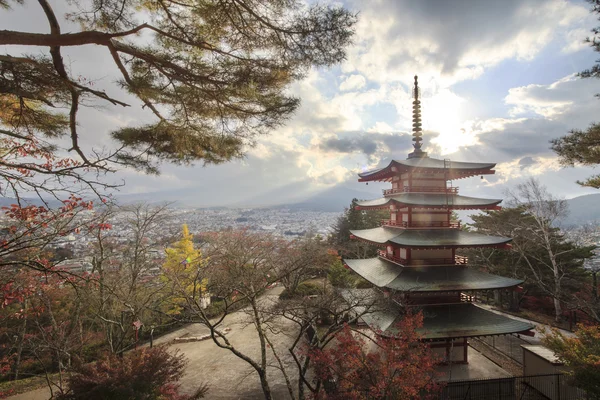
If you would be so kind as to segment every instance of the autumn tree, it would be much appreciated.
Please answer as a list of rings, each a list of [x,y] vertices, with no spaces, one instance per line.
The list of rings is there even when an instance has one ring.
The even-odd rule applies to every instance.
[[[124,206],[112,205],[96,212],[96,222],[88,227],[87,235],[90,240],[86,253],[92,258],[92,275],[94,286],[89,286],[80,290],[78,294],[84,298],[88,314],[102,329],[105,342],[110,352],[120,353],[134,346],[134,331],[133,322],[140,321],[149,332],[153,327],[160,325],[160,315],[153,311],[163,301],[162,290],[165,285],[158,277],[163,263],[162,249],[173,241],[174,233],[164,227],[168,217],[167,206],[150,206],[143,203]],[[113,224],[118,224],[119,229],[127,234],[119,238],[115,237]]]
[[[129,353],[122,358],[118,358],[113,355],[104,357],[96,362],[78,366],[69,378],[68,389],[56,397],[61,400],[101,400],[105,399],[124,400],[140,400],[153,399],[176,400],[193,400],[203,398],[207,391],[207,387],[202,384],[192,396],[185,396],[177,394],[178,382],[183,375],[186,362],[185,357],[180,353],[170,354],[164,346],[151,348],[145,348]]]
[[[326,383],[315,394],[315,399],[347,399],[351,400],[384,399],[432,399],[439,398],[441,386],[436,384],[434,368],[437,364],[436,360],[427,344],[420,342],[416,329],[422,326],[422,315],[406,315],[398,327],[398,336],[391,338],[357,332],[346,325],[330,345],[322,349],[311,349],[316,378]]]
[[[600,123],[593,122],[586,130],[575,129],[571,130],[569,134],[551,141],[553,150],[558,154],[560,162],[563,166],[573,166],[578,165],[595,166],[600,164]],[[600,52],[600,26],[591,30],[593,36],[586,38],[586,41],[595,52]],[[582,71],[577,75],[581,78],[600,78],[600,59],[596,64],[589,69]],[[584,181],[576,181],[581,185],[596,188],[600,188],[600,175],[595,175]],[[600,0],[586,0],[592,5],[591,13],[600,15]]]
[[[90,361],[87,357],[95,353],[89,350],[103,342],[93,329],[93,321],[85,316],[85,301],[78,295],[78,291],[89,285],[93,285],[90,281],[68,274],[35,271],[29,268],[21,268],[12,278],[3,271],[2,280],[8,278],[13,295],[11,299],[5,298],[4,306],[0,312],[0,354],[10,367],[9,375],[16,380],[27,376],[33,373],[44,374],[51,390],[55,388],[63,390],[65,382],[65,374],[75,359]]]
[[[321,288],[316,295],[283,299],[273,306],[267,309],[263,309],[263,313],[278,317],[265,321],[271,332],[289,321],[295,329],[285,333],[292,339],[287,350],[293,361],[292,366],[285,368],[288,375],[298,376],[296,384],[297,390],[293,390],[291,382],[287,383],[291,399],[315,398],[319,396],[329,381],[324,375],[315,375],[315,369],[318,365],[319,355],[335,342],[338,335],[343,333],[345,327],[356,326],[359,320],[368,314],[389,308],[389,303],[369,290],[339,290],[328,285]],[[283,364],[280,369],[284,370]]]
[[[281,276],[281,282],[287,290],[288,295],[293,295],[300,284],[312,277],[320,276],[324,275],[325,270],[336,257],[330,252],[326,243],[320,237],[309,234],[289,242],[281,242],[280,250],[278,250],[281,254],[277,275]]]
[[[203,235],[204,245],[204,255],[206,259],[195,279],[195,285],[201,285],[206,281],[207,289],[213,297],[220,299],[222,314],[216,318],[206,310],[199,296],[194,296],[187,285],[180,284],[175,280],[171,280],[171,289],[175,297],[182,299],[188,312],[184,315],[172,317],[202,324],[207,328],[215,345],[231,352],[249,365],[258,376],[265,399],[273,399],[272,389],[267,374],[270,358],[269,337],[264,321],[272,317],[261,312],[269,300],[262,298],[266,291],[282,277],[277,274],[278,269],[279,241],[268,235],[253,233],[246,230],[211,233]],[[242,314],[246,316],[247,323],[253,326],[258,336],[256,347],[259,351],[258,359],[246,353],[230,341],[224,332],[226,317],[241,309]],[[179,263],[184,260],[178,259]]]
[[[284,299],[280,299],[277,283],[287,280],[292,283],[301,277],[307,278],[315,269],[315,261],[332,256],[318,243],[311,242],[311,249],[322,251],[321,255],[300,254],[295,250],[301,250],[307,239],[289,242],[283,241],[269,234],[230,230],[221,232],[202,234],[204,260],[197,281],[207,279],[207,289],[216,300],[221,314],[216,317],[206,309],[181,286],[173,285],[174,295],[186,299],[187,315],[172,316],[205,325],[215,345],[229,351],[252,368],[259,380],[264,397],[271,400],[275,396],[269,376],[273,369],[279,370],[284,379],[288,392],[292,399],[304,399],[304,381],[296,381],[297,373],[308,374],[307,367],[300,371],[305,361],[298,364],[292,360],[293,355],[279,343],[292,335],[294,343],[293,352],[298,355],[300,346],[304,345],[307,330],[315,330],[317,321],[326,315],[324,306],[317,306],[311,302],[322,302],[331,309],[337,309],[335,323],[338,329],[331,328],[329,335],[333,335],[340,329],[344,319],[343,315],[351,312],[353,303],[344,303],[340,295],[320,285],[316,286],[317,292],[307,296],[302,295],[299,290]],[[241,323],[248,329],[252,329],[256,341],[250,349],[229,339],[224,328],[232,319]],[[289,319],[298,317],[297,322]],[[299,386],[302,393],[297,394]]]
[[[1,207],[5,217],[0,222],[0,267],[14,267],[18,268],[26,266],[33,269],[44,271],[49,271],[51,265],[48,252],[51,246],[56,239],[64,238],[70,235],[77,235],[86,229],[89,225],[94,223],[94,217],[88,213],[93,208],[94,202],[73,196],[61,202],[60,206],[52,208],[45,206],[27,205],[16,203],[9,206]]]
[[[171,0],[103,0],[60,2],[53,7],[48,0],[37,0],[48,24],[44,32],[0,30],[0,45],[7,51],[0,56],[0,132],[1,136],[0,175],[10,184],[2,186],[3,196],[16,190],[15,182],[31,189],[54,190],[57,186],[70,191],[73,179],[89,187],[97,186],[96,174],[127,166],[157,174],[159,162],[188,163],[199,160],[208,163],[220,163],[242,155],[247,145],[252,145],[255,137],[283,124],[299,105],[299,100],[288,93],[289,84],[301,78],[311,67],[330,66],[343,60],[352,35],[356,16],[340,6],[305,5],[298,0],[243,0],[221,1]],[[111,149],[90,149],[82,138],[79,111],[88,106],[105,106],[112,110],[132,106],[147,114],[140,122],[104,134],[117,145]],[[64,61],[66,49],[91,45],[106,57],[118,73],[115,84],[99,88],[89,71],[79,71]],[[1,0],[0,5],[6,12],[23,4],[21,0]],[[22,154],[31,155],[31,147],[43,152],[39,159],[24,159]],[[56,159],[64,150],[73,157],[67,161]],[[42,183],[30,178],[30,172],[45,178]]]
[[[184,224],[182,228],[182,238],[165,250],[166,254],[166,258],[162,268],[162,277],[167,286],[170,286],[172,295],[168,295],[166,305],[169,314],[180,314],[185,306],[190,302],[194,304],[198,303],[201,307],[206,308],[210,299],[210,295],[207,289],[207,279],[203,273],[203,265],[205,261],[200,250],[195,248],[193,240],[193,236],[189,231],[187,224]]]
[[[600,399],[600,327],[579,325],[575,333],[576,337],[568,337],[564,335],[558,330],[554,330],[542,338],[542,343],[553,351],[564,364],[572,370],[567,373],[572,377],[574,385],[585,390],[591,399]]]

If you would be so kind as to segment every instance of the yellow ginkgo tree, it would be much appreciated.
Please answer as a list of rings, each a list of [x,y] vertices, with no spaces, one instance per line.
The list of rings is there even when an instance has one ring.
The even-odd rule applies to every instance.
[[[205,309],[210,303],[210,295],[207,290],[208,280],[202,276],[202,271],[205,261],[202,257],[202,252],[194,247],[193,236],[189,231],[188,225],[184,223],[182,231],[182,238],[170,247],[166,249],[166,258],[163,268],[163,279],[168,282],[173,294],[167,314],[180,314],[186,304],[191,301]]]

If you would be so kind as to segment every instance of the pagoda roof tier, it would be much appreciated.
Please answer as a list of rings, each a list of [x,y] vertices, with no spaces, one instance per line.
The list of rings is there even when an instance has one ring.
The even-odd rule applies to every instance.
[[[357,206],[361,208],[379,208],[388,206],[395,203],[401,207],[441,208],[458,209],[472,209],[495,208],[503,199],[487,199],[464,196],[455,194],[435,193],[414,193],[408,192],[406,193],[400,193],[374,200],[357,201]]]
[[[395,228],[383,227],[361,230],[350,230],[351,234],[357,238],[376,244],[384,245],[389,243],[409,248],[462,248],[485,247],[500,246],[506,244],[512,240],[511,238],[496,236],[485,235],[473,232],[467,232],[455,229],[441,230],[416,229],[404,230]]]
[[[415,306],[414,311],[423,311],[423,326],[416,331],[421,334],[422,339],[431,340],[463,338],[502,335],[516,333],[524,333],[533,329],[534,325],[483,309],[471,303]],[[394,336],[397,332],[398,323],[403,319],[404,311],[398,306],[392,306],[389,310],[363,314],[362,318],[370,327],[385,336]]]
[[[345,259],[344,263],[355,272],[376,286],[399,291],[414,292],[464,291],[496,289],[512,287],[521,284],[523,280],[512,279],[490,274],[464,266],[449,265],[443,266],[432,266],[404,267],[389,261],[378,258],[368,259]]]
[[[374,181],[386,181],[391,179],[391,177],[405,172],[427,172],[431,173],[440,172],[444,172],[448,175],[447,179],[459,179],[477,175],[490,174],[495,173],[492,169],[497,164],[493,163],[477,163],[449,161],[442,160],[426,157],[420,158],[411,158],[404,160],[392,160],[386,167],[364,172],[359,174],[359,182]]]

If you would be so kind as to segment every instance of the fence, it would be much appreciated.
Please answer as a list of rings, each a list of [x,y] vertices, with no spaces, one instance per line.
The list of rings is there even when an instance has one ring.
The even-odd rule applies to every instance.
[[[585,391],[568,385],[567,379],[564,375],[558,374],[550,375],[539,375],[503,378],[497,379],[487,379],[464,381],[458,381],[448,382],[442,394],[442,400],[565,400],[577,400],[590,398]]]
[[[533,343],[522,336],[517,334],[509,334],[511,335],[483,337],[474,339],[471,340],[483,343],[488,346],[510,358],[517,363],[521,365],[523,364],[523,351],[520,345]]]

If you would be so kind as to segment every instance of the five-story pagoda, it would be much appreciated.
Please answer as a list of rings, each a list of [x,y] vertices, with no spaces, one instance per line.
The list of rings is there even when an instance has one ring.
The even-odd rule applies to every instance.
[[[486,235],[461,230],[459,222],[452,219],[453,210],[498,210],[501,199],[485,199],[458,195],[458,188],[451,185],[453,180],[494,173],[494,163],[455,162],[430,158],[421,148],[422,137],[419,88],[416,75],[413,93],[413,151],[406,160],[392,160],[387,167],[359,174],[359,182],[384,181],[392,183],[392,188],[384,191],[384,198],[358,202],[358,209],[390,209],[390,220],[384,220],[379,228],[351,231],[353,238],[379,246],[379,256],[371,259],[344,259],[346,265],[395,300],[398,308],[363,316],[366,323],[383,334],[393,336],[397,320],[403,313],[401,307],[417,307],[424,315],[423,338],[432,342],[432,347],[440,349],[451,362],[467,362],[467,338],[517,333],[528,333],[534,326],[483,309],[471,303],[473,291],[514,288],[523,281],[489,274],[468,266],[467,259],[456,252],[466,248],[489,247],[503,248],[509,246],[510,238]]]

